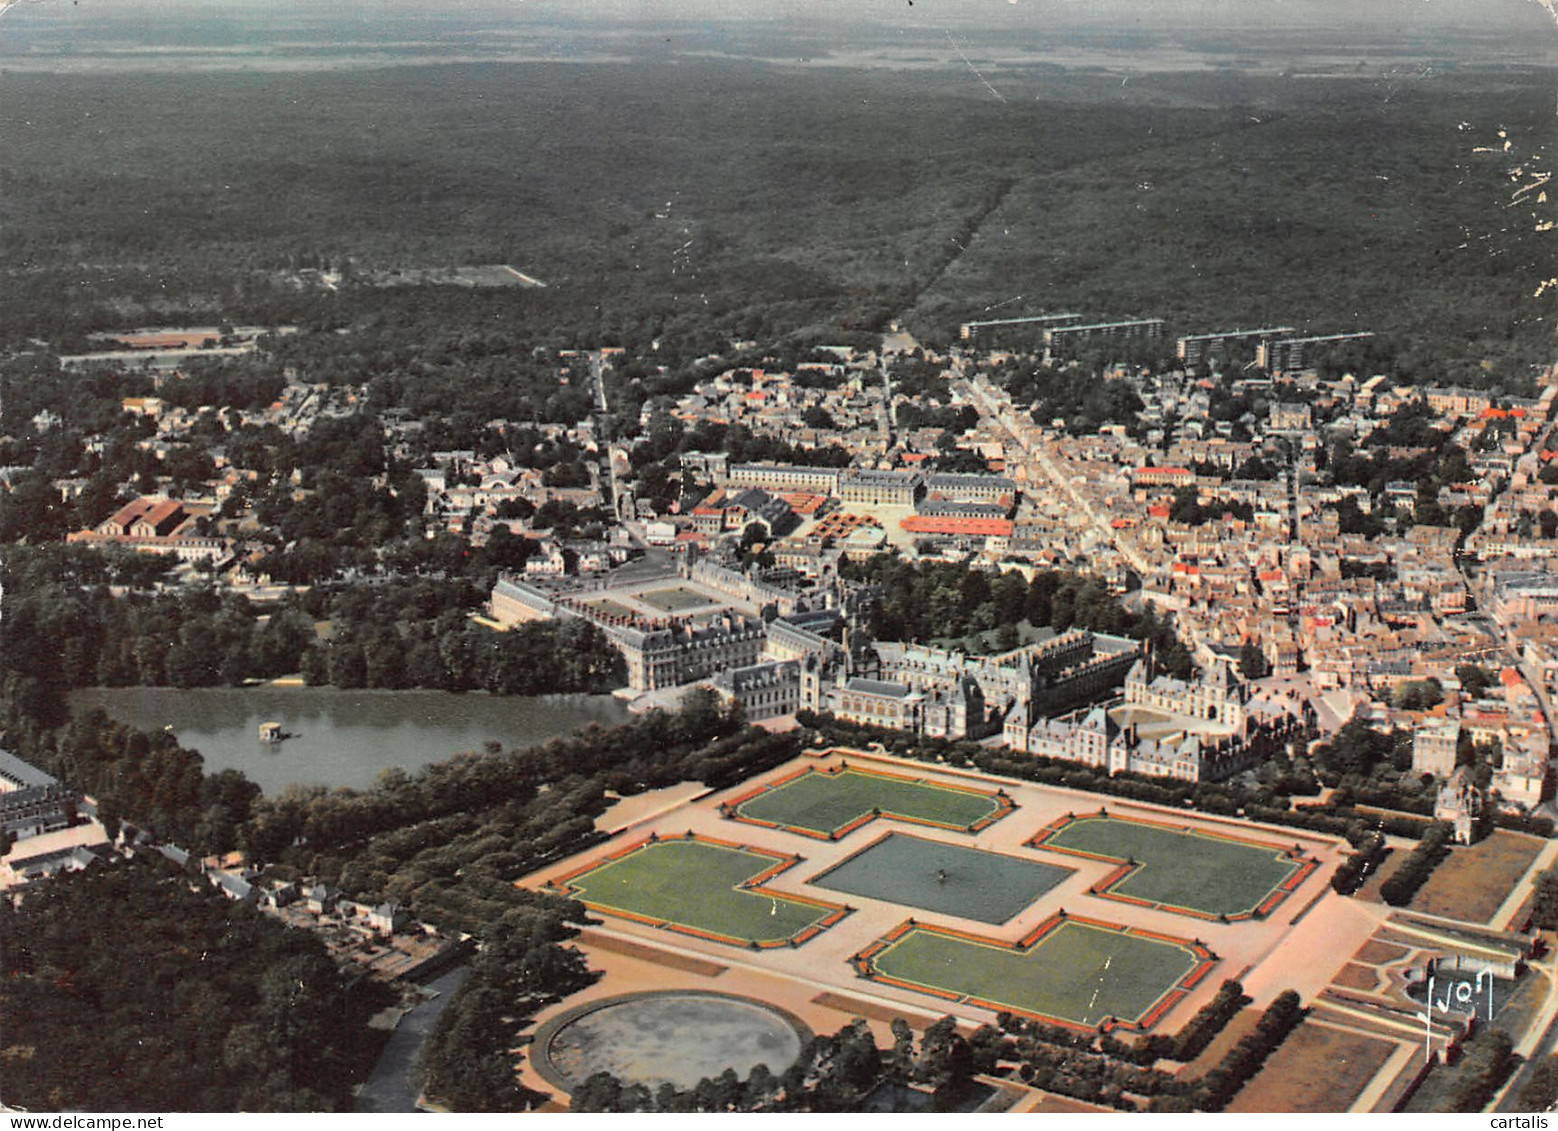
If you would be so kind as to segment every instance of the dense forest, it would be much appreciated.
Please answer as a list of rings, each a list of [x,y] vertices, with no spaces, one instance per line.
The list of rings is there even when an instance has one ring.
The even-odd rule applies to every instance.
[[[55,877],[19,903],[0,899],[0,1017],[4,1017],[4,1099],[14,1110],[159,1111],[350,1111],[352,1081],[362,1078],[377,1052],[365,1019],[386,1004],[387,991],[364,980],[350,986],[316,938],[208,893],[191,893],[188,876],[159,862],[127,861]]]
[[[607,692],[626,680],[622,657],[596,626],[584,621],[532,623],[500,633],[471,621],[490,591],[493,569],[479,582],[429,578],[373,586],[321,585],[277,605],[260,606],[242,596],[199,585],[175,591],[126,587],[136,579],[157,579],[156,560],[136,555],[102,557],[70,547],[10,547],[0,557],[0,580],[6,585],[7,614],[0,626],[0,671],[29,696],[40,697],[40,718],[55,724],[63,719],[65,691],[86,686],[234,686],[302,671],[309,684],[356,688],[421,688],[513,694]]]
[[[902,314],[927,341],[949,341],[959,321],[997,304],[1009,315],[1065,308],[1106,318],[1158,314],[1189,330],[1279,322],[1317,331],[1371,328],[1404,343],[1396,363],[1405,373],[1519,382],[1529,362],[1551,360],[1543,303],[1530,301],[1541,268],[1530,229],[1505,210],[1507,161],[1483,152],[1503,129],[1515,155],[1535,150],[1550,111],[1545,85],[1522,73],[1438,68],[1387,86],[1370,73],[1315,82],[1229,69],[1116,77],[1040,66],[1001,74],[1008,96],[990,100],[960,70],[805,70],[690,58],[676,65],[469,65],[346,74],[12,75],[0,142],[8,191],[0,209],[8,297],[0,339],[66,342],[84,330],[175,316],[339,326],[440,301],[457,325],[545,344],[720,342],[871,330]],[[549,284],[492,292],[380,285],[394,269],[506,261]],[[340,270],[339,291],[323,291],[298,271]]]

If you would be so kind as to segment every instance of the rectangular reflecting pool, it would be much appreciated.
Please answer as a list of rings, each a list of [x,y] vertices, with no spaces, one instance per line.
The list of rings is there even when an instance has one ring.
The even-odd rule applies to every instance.
[[[1072,868],[892,832],[808,881],[812,884],[832,890],[992,924],[1006,923],[1074,873]]]

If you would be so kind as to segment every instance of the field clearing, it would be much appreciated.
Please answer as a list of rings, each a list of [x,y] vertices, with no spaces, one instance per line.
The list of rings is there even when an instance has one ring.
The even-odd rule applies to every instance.
[[[1012,810],[1011,801],[991,792],[930,782],[905,776],[847,768],[831,772],[810,770],[771,783],[745,797],[727,803],[727,808],[738,820],[827,839],[839,839],[879,816],[965,832],[979,831]]]
[[[1313,864],[1281,846],[1139,820],[1099,815],[1057,821],[1033,840],[1034,847],[1090,858],[1116,861],[1125,866],[1098,886],[1099,895],[1207,917],[1246,917],[1267,912],[1313,868]]]
[[[1539,838],[1497,829],[1491,836],[1474,845],[1454,847],[1447,858],[1437,867],[1409,905],[1412,910],[1485,924],[1499,907],[1542,849],[1544,842]]]
[[[1244,1113],[1313,1113],[1346,1111],[1396,1050],[1395,1043],[1315,1024],[1306,1020],[1290,1035],[1255,1076],[1235,1097],[1227,1110]]]

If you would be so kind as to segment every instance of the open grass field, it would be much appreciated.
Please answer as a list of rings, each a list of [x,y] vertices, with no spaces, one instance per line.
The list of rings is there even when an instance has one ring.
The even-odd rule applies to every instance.
[[[673,613],[722,603],[719,598],[687,588],[678,586],[673,588],[654,590],[639,595],[637,599],[644,604],[667,613]]]
[[[1256,1076],[1237,1094],[1227,1110],[1246,1113],[1307,1113],[1346,1112],[1397,1048],[1392,1042],[1305,1022],[1287,1038]]]
[[[844,917],[843,907],[765,890],[762,884],[795,864],[795,857],[699,838],[647,841],[558,880],[555,886],[595,910],[734,945],[769,947],[801,943]]]
[[[1410,903],[1412,910],[1478,923],[1487,922],[1523,875],[1544,845],[1542,839],[1504,830],[1498,830],[1484,840],[1474,845],[1453,847],[1448,858],[1437,867]]]
[[[880,839],[809,881],[813,885],[840,892],[994,924],[1006,923],[1074,873],[1068,869],[1033,860],[894,833]]]
[[[853,959],[859,969],[877,980],[995,1009],[1005,1009],[1089,1030],[1112,1018],[1114,1026],[1150,1028],[1189,987],[1202,978],[1215,960],[1205,948],[1187,941],[1145,934],[1091,920],[1052,917],[1016,946],[960,932],[906,923]]]
[[[1203,917],[1241,918],[1267,913],[1316,866],[1280,846],[1127,818],[1100,815],[1064,819],[1043,831],[1032,842],[1034,846],[1079,856],[1116,861],[1123,866],[1098,886],[1097,895]]]
[[[965,832],[976,832],[1004,816],[1013,807],[1008,799],[996,793],[937,784],[905,776],[853,769],[829,772],[808,769],[792,777],[773,782],[750,795],[728,803],[728,811],[739,820],[827,839],[837,839],[879,816]]]

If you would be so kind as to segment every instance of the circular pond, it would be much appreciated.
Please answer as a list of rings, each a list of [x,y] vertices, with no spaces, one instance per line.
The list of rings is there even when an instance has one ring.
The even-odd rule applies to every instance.
[[[759,1063],[778,1076],[797,1060],[811,1033],[802,1022],[782,1010],[748,998],[698,991],[657,991],[605,999],[576,1008],[543,1025],[536,1035],[534,1065],[548,1081],[565,1090],[572,1090],[596,1072],[607,1071],[626,1083],[641,1083],[654,1090],[666,1081],[684,1090],[729,1068],[744,1080]]]

